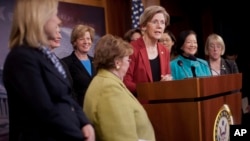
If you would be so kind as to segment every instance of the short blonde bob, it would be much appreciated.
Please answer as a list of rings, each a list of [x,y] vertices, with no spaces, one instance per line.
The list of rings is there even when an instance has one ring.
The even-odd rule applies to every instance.
[[[210,34],[207,38],[205,45],[205,49],[204,52],[205,50],[205,55],[208,55],[208,51],[210,43],[213,41],[214,41],[220,45],[221,47],[221,55],[224,55],[225,51],[225,44],[222,37],[220,35],[213,33],[214,34]]]

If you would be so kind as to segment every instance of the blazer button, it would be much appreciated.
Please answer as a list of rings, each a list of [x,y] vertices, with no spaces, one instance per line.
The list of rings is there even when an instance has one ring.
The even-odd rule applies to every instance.
[[[75,111],[74,107],[71,107],[71,110],[74,111]]]

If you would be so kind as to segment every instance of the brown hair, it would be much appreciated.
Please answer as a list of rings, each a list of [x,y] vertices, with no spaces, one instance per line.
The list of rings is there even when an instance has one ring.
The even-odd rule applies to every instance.
[[[165,19],[165,23],[166,27],[170,24],[170,16],[167,12],[164,7],[155,5],[151,6],[150,6],[146,8],[140,17],[140,25],[141,27],[146,26],[148,22],[152,19],[154,15],[158,13],[162,13],[164,15]]]
[[[131,45],[129,43],[118,37],[116,37],[110,34],[107,34],[100,38],[100,39],[97,43],[95,48],[94,59],[94,65],[97,70],[102,68],[105,69],[110,69],[115,68],[115,60],[123,58],[123,57],[131,55],[133,53],[133,49]]]
[[[138,34],[142,35],[141,30],[137,28],[133,29],[131,29],[127,31],[124,35],[124,40],[128,42],[131,42],[131,38],[134,33],[140,33]]]

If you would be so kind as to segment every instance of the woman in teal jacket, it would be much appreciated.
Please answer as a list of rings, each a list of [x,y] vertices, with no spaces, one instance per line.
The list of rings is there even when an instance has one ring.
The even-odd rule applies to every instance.
[[[211,76],[211,71],[209,66],[206,60],[200,59],[201,58],[196,58],[195,55],[197,51],[198,47],[196,34],[194,31],[190,30],[185,30],[180,33],[179,40],[177,40],[177,50],[179,53],[179,54],[175,59],[171,61],[170,66],[171,64],[171,71],[173,79],[174,80],[179,80],[187,78],[198,77],[202,77]]]

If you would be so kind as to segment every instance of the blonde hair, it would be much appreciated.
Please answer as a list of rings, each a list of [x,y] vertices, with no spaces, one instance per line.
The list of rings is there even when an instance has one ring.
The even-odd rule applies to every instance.
[[[74,43],[77,39],[81,37],[87,32],[89,32],[91,37],[92,42],[93,42],[95,34],[95,32],[94,28],[91,27],[87,25],[79,24],[77,25],[73,28],[73,29],[71,33],[71,43],[74,49],[75,49],[75,47]]]
[[[48,45],[48,38],[45,32],[44,27],[46,23],[53,15],[57,13],[58,4],[58,0],[17,0],[16,3],[13,15],[12,27],[11,30],[9,42],[9,48],[11,49],[15,47],[23,44],[27,44],[32,47],[38,47],[42,45]]]
[[[165,19],[165,23],[166,27],[170,24],[170,16],[167,12],[164,7],[155,5],[151,6],[150,6],[146,8],[140,17],[140,21],[139,22],[141,27],[146,26],[148,22],[152,19],[154,15],[158,13],[162,13],[164,15]]]
[[[210,34],[207,38],[205,45],[205,55],[208,55],[208,51],[210,42],[215,41],[221,45],[221,54],[222,56],[225,52],[225,44],[222,37],[220,35],[213,33],[214,34]]]

